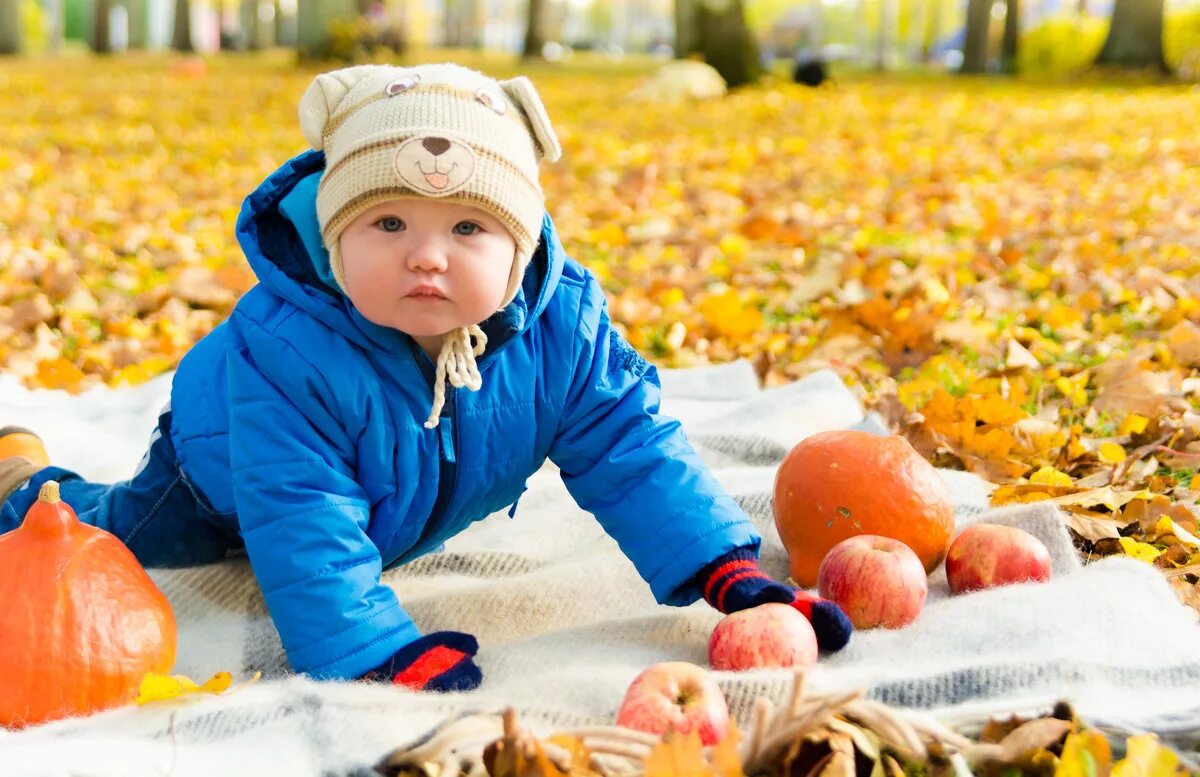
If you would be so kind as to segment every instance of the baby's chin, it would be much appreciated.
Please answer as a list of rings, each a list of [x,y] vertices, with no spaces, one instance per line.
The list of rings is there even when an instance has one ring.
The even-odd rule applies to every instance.
[[[396,316],[388,325],[413,337],[429,337],[440,336],[460,328],[469,326],[479,322],[464,320],[458,316],[417,317],[411,316]]]
[[[464,310],[448,301],[429,306],[428,309],[413,310],[410,306],[402,304],[387,311],[375,311],[375,316],[364,314],[372,323],[394,329],[415,337],[435,337],[469,326],[480,324],[492,315],[495,311],[484,314],[476,310]]]

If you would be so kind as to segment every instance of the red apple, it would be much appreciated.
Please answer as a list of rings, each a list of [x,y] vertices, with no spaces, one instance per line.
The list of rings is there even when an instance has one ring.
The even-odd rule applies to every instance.
[[[824,557],[818,569],[818,590],[821,597],[838,603],[856,629],[867,629],[875,627],[898,628],[913,622],[921,612],[927,596],[927,576],[921,560],[905,543],[892,538],[875,535],[857,535],[839,542]]]
[[[706,745],[715,744],[725,737],[729,727],[729,713],[725,696],[711,675],[702,667],[684,662],[666,662],[649,666],[633,680],[619,709],[616,721],[618,725],[660,736],[669,730],[685,735],[695,731],[699,733],[700,741]]]
[[[945,564],[947,578],[951,591],[955,594],[1022,582],[1047,582],[1051,576],[1051,558],[1045,546],[1036,537],[1018,528],[993,524],[976,524],[962,531],[950,545]]]
[[[815,633],[807,619],[793,607],[779,603],[768,603],[727,615],[717,624],[710,638],[708,650],[709,663],[713,669],[740,671],[757,668],[808,667],[817,662],[818,646]]]

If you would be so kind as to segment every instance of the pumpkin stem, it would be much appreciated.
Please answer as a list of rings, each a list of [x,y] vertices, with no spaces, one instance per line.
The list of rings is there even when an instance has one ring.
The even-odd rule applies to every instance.
[[[22,527],[44,536],[61,536],[71,532],[78,524],[78,519],[69,505],[61,499],[59,483],[52,480],[44,483],[39,490],[38,500],[27,511]]]
[[[53,504],[61,501],[60,494],[60,485],[55,481],[51,480],[44,483],[41,487],[38,496],[39,501]]]

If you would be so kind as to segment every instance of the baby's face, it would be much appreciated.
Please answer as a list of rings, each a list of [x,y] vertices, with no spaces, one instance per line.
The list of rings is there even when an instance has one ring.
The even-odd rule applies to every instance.
[[[426,349],[448,331],[484,321],[497,310],[507,288],[516,249],[515,241],[501,222],[484,210],[469,205],[416,199],[388,201],[364,212],[344,230],[339,240],[348,298],[367,320],[411,334]]]

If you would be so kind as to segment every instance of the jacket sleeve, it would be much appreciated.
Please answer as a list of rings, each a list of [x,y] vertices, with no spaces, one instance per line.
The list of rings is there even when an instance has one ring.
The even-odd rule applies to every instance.
[[[701,597],[696,575],[712,560],[734,548],[747,547],[757,553],[761,540],[747,516],[711,474],[685,436],[678,420],[659,414],[661,388],[656,368],[646,362],[611,325],[604,296],[590,278],[575,336],[575,366],[550,458],[560,469],[566,487],[580,507],[592,513],[633,564],[661,604],[686,605]]]
[[[391,589],[381,583],[381,554],[365,532],[371,512],[367,497],[354,478],[354,443],[338,416],[333,393],[323,373],[308,362],[298,349],[267,331],[235,310],[228,358],[232,478],[240,527],[249,559],[293,670],[321,679],[353,679],[367,672],[420,635]]]

